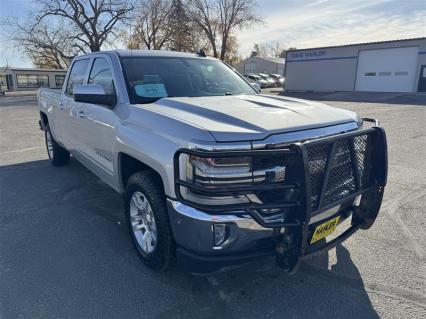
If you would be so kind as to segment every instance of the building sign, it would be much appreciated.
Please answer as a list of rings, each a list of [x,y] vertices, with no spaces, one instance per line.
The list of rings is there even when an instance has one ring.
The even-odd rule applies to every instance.
[[[326,51],[324,50],[316,50],[312,51],[306,51],[290,52],[288,53],[287,58],[291,59],[292,60],[309,59],[313,59],[326,57]]]

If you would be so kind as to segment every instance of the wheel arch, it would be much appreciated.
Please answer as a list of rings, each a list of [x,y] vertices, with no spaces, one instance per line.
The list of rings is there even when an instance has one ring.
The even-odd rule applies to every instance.
[[[127,183],[129,179],[133,174],[138,172],[143,171],[149,170],[155,173],[161,185],[163,192],[166,192],[164,185],[164,180],[161,174],[155,169],[151,166],[147,164],[143,161],[137,158],[136,157],[125,152],[119,152],[117,157],[118,163],[118,178],[120,189],[125,190]]]
[[[49,122],[47,114],[42,111],[40,111],[40,121],[41,127],[44,131],[47,126]]]

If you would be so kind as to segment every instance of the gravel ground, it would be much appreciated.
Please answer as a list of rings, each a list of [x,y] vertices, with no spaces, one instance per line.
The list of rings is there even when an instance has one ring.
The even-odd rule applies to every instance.
[[[38,113],[34,96],[26,95],[0,97],[0,318],[82,318],[91,317],[114,318],[217,318],[221,317],[232,318],[426,318],[426,312],[426,213],[426,109],[425,96],[385,96],[372,98],[359,95],[343,95],[309,96],[327,102],[334,106],[357,111],[362,116],[379,118],[387,131],[389,147],[389,177],[383,207],[375,225],[369,231],[360,231],[334,250],[307,259],[298,273],[291,276],[277,268],[271,260],[259,261],[230,272],[210,277],[195,277],[174,268],[165,273],[153,273],[143,266],[133,249],[124,224],[122,198],[73,159],[68,167],[54,168],[47,163],[43,134],[38,128]]]

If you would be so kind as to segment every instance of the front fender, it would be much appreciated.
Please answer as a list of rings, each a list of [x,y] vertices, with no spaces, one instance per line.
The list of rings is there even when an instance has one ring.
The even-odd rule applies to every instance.
[[[181,148],[187,148],[193,139],[212,142],[214,140],[211,134],[207,131],[201,128],[157,112],[138,106],[130,106],[125,117],[121,119],[116,129],[115,162],[114,170],[120,173],[119,161],[119,154],[124,153],[138,160],[156,171],[161,177],[163,182],[165,194],[171,198],[175,198],[174,183],[174,173],[173,160],[175,152]],[[121,173],[116,174],[118,188],[123,192],[125,187],[122,182],[119,174]]]

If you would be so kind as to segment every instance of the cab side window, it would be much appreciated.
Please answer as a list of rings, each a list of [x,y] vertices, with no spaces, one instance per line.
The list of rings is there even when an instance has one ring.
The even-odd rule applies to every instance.
[[[82,59],[84,60],[79,60],[75,61],[70,72],[70,73],[67,84],[66,90],[66,94],[70,96],[74,95],[73,94],[73,90],[75,85],[79,85],[83,84],[87,68],[89,63],[89,59]]]
[[[101,85],[104,89],[107,95],[115,95],[115,88],[114,88],[112,72],[109,65],[107,60],[104,58],[95,58],[92,68],[90,72],[88,84],[96,84]]]

